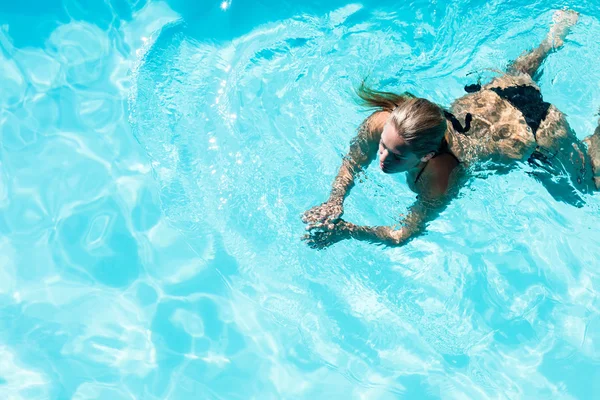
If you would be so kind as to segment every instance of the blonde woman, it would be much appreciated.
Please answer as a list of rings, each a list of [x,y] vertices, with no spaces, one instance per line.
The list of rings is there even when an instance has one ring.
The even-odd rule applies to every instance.
[[[577,22],[578,13],[563,9],[553,15],[554,24],[545,40],[534,50],[519,57],[510,67],[506,74],[483,86],[471,85],[465,88],[470,93],[452,103],[451,112],[428,100],[405,93],[400,95],[372,90],[362,85],[357,92],[365,106],[376,110],[360,126],[336,178],[328,201],[305,212],[303,218],[309,232],[303,239],[313,248],[323,248],[344,239],[351,238],[389,245],[401,245],[424,231],[426,223],[434,218],[445,207],[455,194],[459,185],[460,166],[491,159],[497,165],[514,166],[518,161],[529,162],[534,168],[533,175],[557,198],[577,205],[583,202],[578,194],[588,192],[600,185],[600,128],[586,140],[587,147],[579,141],[567,122],[565,116],[556,107],[544,101],[533,77],[550,51],[560,48],[570,28]],[[386,174],[406,173],[410,187],[418,196],[400,226],[358,226],[342,220],[343,202],[353,185],[356,174],[368,166],[379,155],[379,168]]]

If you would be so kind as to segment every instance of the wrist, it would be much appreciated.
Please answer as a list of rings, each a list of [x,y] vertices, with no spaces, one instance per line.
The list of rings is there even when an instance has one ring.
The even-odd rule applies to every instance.
[[[327,202],[338,206],[342,206],[344,198],[342,197],[344,196],[331,195]]]
[[[349,238],[356,239],[357,237],[357,226],[351,223],[345,222],[347,221],[342,221],[341,233],[342,232],[343,232],[343,236],[347,239],[351,239]]]
[[[359,226],[346,222],[343,228],[348,234],[351,237],[355,239],[387,244],[393,246],[403,244],[406,240],[406,233],[404,229],[394,229],[387,226],[367,227],[363,226]]]
[[[350,222],[342,221],[342,230],[346,233],[348,237],[356,239],[360,239],[361,234],[360,230],[361,227],[351,223]]]
[[[388,233],[389,236],[391,240],[391,243],[397,245],[402,244],[406,239],[405,229],[401,228],[399,229],[390,229]]]

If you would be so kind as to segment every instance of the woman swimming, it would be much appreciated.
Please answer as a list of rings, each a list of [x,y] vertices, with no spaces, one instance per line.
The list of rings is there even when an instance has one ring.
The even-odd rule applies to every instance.
[[[304,238],[310,247],[323,248],[344,239],[351,238],[389,245],[401,245],[424,231],[426,224],[438,215],[455,195],[460,185],[461,166],[487,161],[510,168],[520,161],[529,162],[534,168],[532,174],[558,199],[577,205],[583,203],[578,193],[586,193],[600,186],[600,126],[582,144],[569,126],[564,115],[556,107],[544,101],[533,77],[550,51],[560,48],[571,27],[577,22],[578,13],[568,10],[556,11],[553,17],[554,23],[546,38],[536,49],[521,56],[509,67],[507,73],[484,85],[469,85],[464,89],[470,93],[453,102],[450,112],[423,98],[417,98],[407,93],[401,95],[371,90],[363,84],[357,92],[365,105],[376,110],[360,126],[336,178],[328,201],[305,212],[303,218],[309,232]],[[343,202],[353,185],[355,176],[374,160],[378,153],[380,170],[389,174],[406,172],[409,186],[417,195],[417,200],[410,208],[400,226],[358,226],[341,219],[343,212]]]

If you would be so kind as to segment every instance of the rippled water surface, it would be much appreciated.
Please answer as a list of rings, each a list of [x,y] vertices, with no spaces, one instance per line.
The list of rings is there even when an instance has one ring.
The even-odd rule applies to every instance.
[[[447,106],[480,74],[485,79],[545,36],[554,10],[569,4],[582,14],[562,50],[549,56],[539,81],[545,98],[563,111],[581,139],[594,131],[600,99],[600,10],[595,2],[525,1],[305,2],[226,0],[183,1],[68,0],[0,4],[0,310],[0,398],[5,399],[449,399],[588,399],[600,397],[600,194],[589,196],[581,209],[558,201],[522,170],[473,180],[421,237],[398,249],[345,241],[323,251],[312,251],[299,240],[305,229],[298,216],[306,209],[323,201],[357,126],[367,114],[356,105],[353,90],[365,76],[378,89],[412,92]],[[372,167],[347,199],[345,219],[360,224],[392,224],[414,199],[403,177],[386,176]]]

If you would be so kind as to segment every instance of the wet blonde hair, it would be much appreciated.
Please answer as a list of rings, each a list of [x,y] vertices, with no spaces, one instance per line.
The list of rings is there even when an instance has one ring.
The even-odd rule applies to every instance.
[[[445,151],[447,147],[445,136],[447,128],[447,121],[442,108],[436,104],[426,99],[416,97],[407,92],[399,94],[377,91],[370,88],[363,82],[357,90],[357,94],[361,100],[362,105],[374,109],[391,112],[390,120],[396,130],[403,138],[411,149],[419,158],[431,153],[437,153]]]

